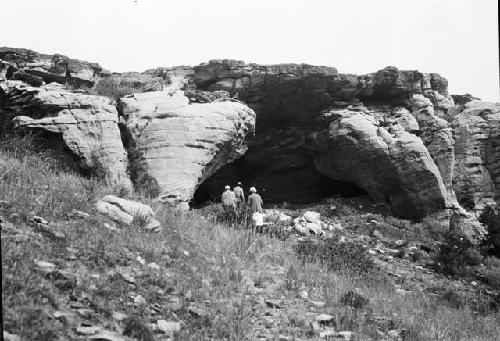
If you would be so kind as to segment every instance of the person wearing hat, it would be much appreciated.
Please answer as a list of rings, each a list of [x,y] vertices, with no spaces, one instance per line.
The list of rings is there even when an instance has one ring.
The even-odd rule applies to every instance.
[[[226,184],[225,189],[225,190],[222,195],[221,199],[224,211],[225,214],[228,219],[229,220],[233,219],[236,212],[236,203],[237,203],[235,195],[233,191],[231,191],[230,186]]]
[[[263,212],[262,205],[263,205],[263,201],[261,197],[257,192],[256,188],[251,186],[250,190],[251,194],[249,195],[248,200],[249,213],[252,214],[256,212],[262,213]]]
[[[240,186],[242,186],[241,182],[238,182],[236,187],[235,185],[234,189],[233,187],[233,191],[236,197],[238,207],[239,206],[241,206],[245,201],[245,197],[243,188]]]

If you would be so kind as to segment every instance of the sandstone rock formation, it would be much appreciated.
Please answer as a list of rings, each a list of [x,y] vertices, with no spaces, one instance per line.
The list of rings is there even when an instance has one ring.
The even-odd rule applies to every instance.
[[[267,202],[312,202],[338,193],[348,195],[366,193],[401,216],[419,218],[442,208],[450,208],[465,215],[459,204],[479,212],[485,204],[499,202],[500,179],[498,117],[498,104],[478,102],[472,95],[449,96],[446,79],[435,73],[428,74],[389,67],[364,75],[341,74],[335,68],[302,64],[259,65],[230,60],[216,60],[194,67],[183,66],[148,70],[143,73],[108,74],[96,64],[82,62],[58,55],[50,56],[23,49],[0,48],[0,130],[8,130],[13,117],[20,126],[44,129],[62,137],[66,146],[78,160],[80,167],[89,171],[103,170],[108,181],[133,183],[137,187],[170,203],[186,205],[194,196],[216,199],[224,185],[242,181],[246,187],[257,186]],[[115,90],[115,85],[125,87],[125,93],[142,92],[118,99],[118,111],[102,97],[67,91],[54,85],[42,85],[52,81],[71,84],[75,87],[94,85],[93,93],[105,90],[107,81],[111,86],[110,98],[124,96]],[[21,86],[21,81],[33,86]],[[128,175],[126,152],[129,160]]]
[[[451,120],[455,135],[455,153],[456,163],[453,184],[459,201],[465,208],[482,210],[485,205],[498,203],[500,192],[500,103],[490,103],[473,100],[461,106]]]
[[[332,178],[343,181],[351,182],[366,190],[372,198],[387,205],[398,215],[411,218],[418,218],[453,205],[453,201],[449,199],[446,188],[442,180],[439,170],[425,146],[420,138],[403,130],[398,130],[392,133],[381,126],[374,116],[361,112],[339,109],[325,113],[321,118],[322,125],[319,130],[311,135],[311,141],[314,147],[319,153],[313,161],[320,172]]]
[[[326,196],[334,194],[350,195],[362,193],[363,190],[350,183],[333,181],[317,172],[313,163],[314,155],[308,148],[306,140],[309,133],[314,130],[316,120],[323,110],[332,107],[343,108],[363,101],[366,105],[385,106],[390,110],[398,108],[406,111],[403,119],[399,119],[403,125],[412,125],[407,129],[420,134],[418,123],[408,110],[406,102],[412,93],[431,93],[447,97],[447,81],[437,74],[423,74],[417,71],[401,71],[391,66],[374,73],[359,76],[339,73],[335,68],[297,64],[268,65],[246,64],[239,61],[225,60],[214,60],[194,68],[194,82],[199,90],[225,90],[247,103],[256,113],[257,117],[255,137],[248,141],[249,149],[243,158],[225,167],[199,188],[205,191],[204,196],[213,197],[225,183],[241,179],[247,186],[254,185],[265,190],[265,199],[272,201],[308,202],[320,200]]]
[[[159,232],[161,229],[160,223],[154,218],[155,214],[150,206],[137,202],[121,198],[111,195],[107,195],[97,202],[96,205],[98,212],[119,223],[127,225],[131,225],[135,219],[138,224],[142,225],[141,227],[148,231]]]
[[[8,80],[18,71],[42,78],[46,83],[55,82],[63,84],[68,83],[78,87],[84,85],[91,88],[104,71],[97,63],[91,63],[69,58],[63,55],[58,54],[50,55],[40,53],[27,49],[18,48],[0,47],[0,69],[4,69]],[[19,79],[17,76],[12,79]]]
[[[245,138],[254,131],[255,115],[252,110],[242,103],[230,101],[216,101],[209,103],[190,103],[189,99],[180,91],[173,92],[161,91],[132,95],[121,99],[120,104],[125,126],[129,137],[130,145],[131,175],[136,186],[155,195],[160,195],[163,200],[174,204],[185,203],[191,199],[198,185],[224,165],[242,156],[247,150]]]
[[[116,109],[108,98],[69,92],[63,86],[54,83],[37,88],[26,85],[18,81],[6,81],[0,85],[9,100],[1,106],[0,112],[2,116],[14,117],[18,126],[26,128],[44,130],[55,134],[62,140],[62,144],[72,153],[79,167],[106,180],[109,184],[122,186],[128,189],[132,187],[127,171],[127,155],[121,141],[120,132],[118,128],[118,115]]]

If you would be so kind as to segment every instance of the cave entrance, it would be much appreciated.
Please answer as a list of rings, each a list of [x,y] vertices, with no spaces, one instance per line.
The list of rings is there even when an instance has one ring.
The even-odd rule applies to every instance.
[[[219,202],[225,185],[236,186],[237,182],[241,180],[246,196],[252,186],[256,187],[264,202],[264,206],[268,207],[285,203],[292,204],[307,204],[320,202],[326,198],[338,196],[345,197],[351,197],[367,195],[366,191],[350,183],[330,179],[324,176],[314,168],[312,161],[307,165],[300,167],[283,170],[261,169],[253,165],[243,157],[223,167],[200,185],[197,189],[191,202],[191,207],[198,208],[210,202]]]

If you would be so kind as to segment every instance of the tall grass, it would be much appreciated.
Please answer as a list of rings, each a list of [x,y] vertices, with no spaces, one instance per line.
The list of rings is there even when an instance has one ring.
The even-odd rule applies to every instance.
[[[197,211],[181,212],[168,210],[159,203],[150,202],[164,228],[160,234],[145,233],[137,226],[126,227],[115,233],[102,227],[105,219],[94,213],[93,202],[110,189],[93,179],[87,179],[62,169],[49,154],[32,152],[29,140],[11,139],[0,144],[0,200],[5,201],[0,208],[0,214],[8,219],[17,214],[24,218],[15,224],[19,228],[26,228],[25,220],[32,214],[39,214],[63,226],[66,237],[63,241],[30,238],[24,242],[2,237],[2,293],[4,329],[27,340],[73,339],[76,321],[69,316],[65,323],[53,318],[54,311],[67,311],[70,302],[84,304],[89,316],[77,317],[95,325],[111,328],[117,324],[124,330],[142,330],[144,335],[151,335],[148,324],[160,319],[180,321],[183,327],[176,337],[180,340],[252,340],[257,338],[259,331],[255,323],[264,316],[258,297],[278,296],[287,304],[280,309],[279,329],[297,338],[307,338],[310,332],[308,314],[313,310],[308,302],[298,297],[301,291],[307,291],[311,299],[324,302],[324,306],[313,311],[333,314],[337,330],[351,330],[359,334],[359,339],[380,339],[376,330],[385,328],[378,322],[381,317],[390,320],[391,328],[406,330],[406,340],[497,340],[500,334],[499,313],[476,314],[468,304],[452,306],[424,292],[417,291],[403,295],[399,294],[388,277],[379,273],[368,276],[329,266],[325,259],[303,258],[294,251],[292,239],[283,240],[245,230],[235,230],[219,223]],[[75,273],[79,280],[71,289],[40,272],[34,265],[34,259],[54,262],[57,268]],[[367,307],[359,309],[342,304],[342,296],[358,287],[368,301]],[[79,220],[68,220],[66,214],[74,208],[90,212],[92,217]],[[117,311],[126,313],[131,319],[121,322],[112,321],[112,314]],[[123,280],[122,271],[130,272],[135,278],[134,285]],[[142,305],[131,304],[131,298],[141,294],[146,303]],[[193,303],[202,311],[195,317],[188,309]],[[156,272],[146,265],[154,261],[162,269]],[[257,282],[263,288],[261,293],[255,290]],[[172,307],[172,302],[179,302],[179,308]],[[345,220],[355,222],[358,218],[352,217]]]

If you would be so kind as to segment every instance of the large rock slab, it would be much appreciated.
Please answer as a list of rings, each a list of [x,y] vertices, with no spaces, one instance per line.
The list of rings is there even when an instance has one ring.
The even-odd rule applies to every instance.
[[[191,103],[182,91],[161,91],[131,95],[120,100],[121,109],[130,144],[131,174],[137,187],[155,196],[159,195],[163,200],[175,204],[187,203],[191,199],[198,185],[224,165],[242,156],[247,150],[245,138],[254,131],[255,121],[255,113],[244,104],[236,101],[218,100],[208,103]]]
[[[333,110],[322,115],[320,122],[320,129],[312,134],[310,138],[312,146],[318,151],[318,155],[313,159],[316,167],[320,172],[333,179],[351,182],[366,190],[373,199],[383,203],[399,216],[411,218],[419,218],[445,208],[453,206],[453,202],[449,197],[437,166],[420,138],[403,130],[397,130],[392,134],[385,128],[380,126],[379,121],[373,116],[363,112],[344,110]]]
[[[107,195],[96,203],[96,208],[99,212],[112,220],[121,224],[131,225],[134,221],[146,230],[158,232],[161,230],[160,222],[155,219],[155,214],[150,206],[134,201],[118,197],[111,195]]]
[[[0,47],[0,69],[5,69],[7,79],[10,79],[14,72],[20,70],[26,73],[42,78],[46,83],[55,82],[62,84],[69,83],[75,86],[79,87],[83,85],[87,87],[92,87],[104,71],[99,64],[73,59],[63,55],[58,54],[50,55],[39,53],[33,50],[18,48]]]
[[[108,184],[121,186],[127,189],[132,187],[127,171],[127,155],[122,143],[118,124],[118,114],[115,107],[108,98],[69,92],[61,85],[54,83],[40,87],[32,87],[18,81],[7,81],[0,84],[7,98],[0,109],[2,116],[13,117],[18,127],[28,129],[36,129],[53,133],[60,139],[57,143],[63,145],[73,155],[78,167],[105,180]]]
[[[498,204],[500,197],[500,103],[491,103],[474,100],[462,105],[452,118],[452,124],[455,136],[455,151],[456,165],[453,180],[454,186],[459,202],[466,208],[480,211],[487,205]]]

